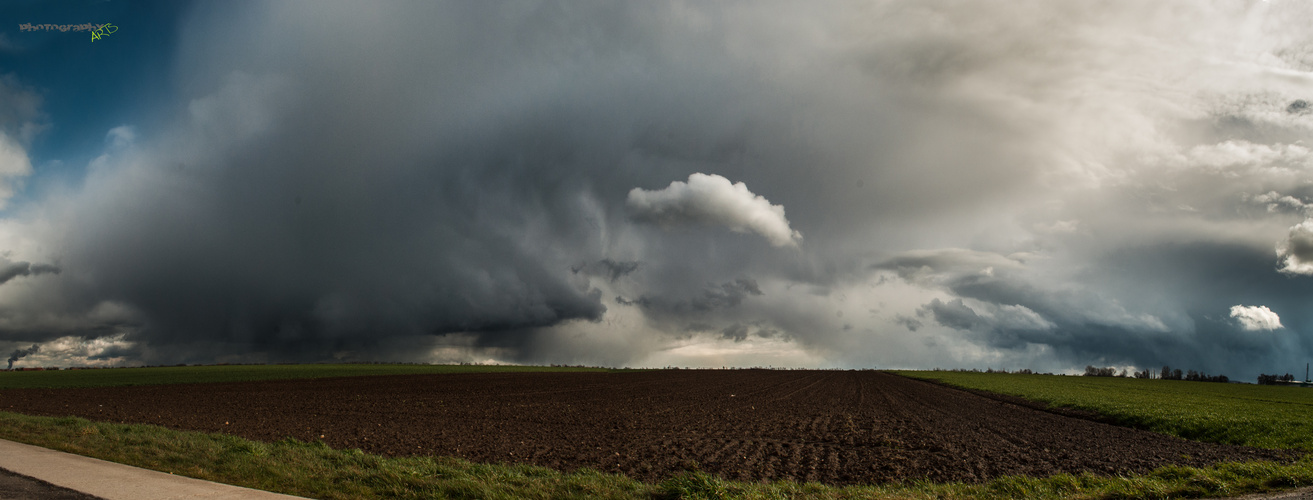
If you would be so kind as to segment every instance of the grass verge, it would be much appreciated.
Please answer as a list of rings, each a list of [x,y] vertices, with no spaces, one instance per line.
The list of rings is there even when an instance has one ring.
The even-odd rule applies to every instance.
[[[982,484],[939,484],[920,482],[884,485],[839,487],[797,482],[747,483],[728,481],[700,472],[688,472],[657,484],[645,484],[623,476],[587,470],[566,473],[535,466],[471,463],[460,459],[443,457],[389,458],[288,439],[273,443],[255,442],[227,435],[177,431],[155,426],[98,422],[72,417],[40,417],[0,412],[0,438],[202,479],[313,498],[340,499],[401,498],[515,499],[528,498],[705,499],[739,498],[758,499],[846,499],[871,498],[942,499],[1175,498],[1221,496],[1313,485],[1313,460],[1308,457],[1292,465],[1263,462],[1222,464],[1211,468],[1165,467],[1147,475],[1128,477],[1103,477],[1091,475],[1062,475],[1045,478],[1006,477]]]
[[[895,373],[909,377],[935,380],[955,386],[1017,396],[1058,406],[1094,411],[1122,425],[1178,436],[1190,440],[1276,449],[1296,449],[1313,452],[1313,390],[1306,388],[1107,377],[1059,376],[968,372],[900,371]]]
[[[595,372],[624,371],[601,368],[500,365],[429,365],[407,364],[289,364],[285,365],[224,365],[73,370],[0,372],[0,389],[97,387],[226,382],[384,375],[513,372]]]

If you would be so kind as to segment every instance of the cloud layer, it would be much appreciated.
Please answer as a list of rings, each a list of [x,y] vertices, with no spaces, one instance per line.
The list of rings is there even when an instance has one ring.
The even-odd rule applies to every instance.
[[[1279,271],[1290,274],[1303,275],[1313,275],[1313,220],[1307,220],[1290,228],[1288,237],[1279,243],[1276,250],[1279,261]]]
[[[551,1],[508,3],[199,2],[181,22],[168,95],[147,107],[145,123],[117,122],[79,180],[43,190],[0,221],[5,280],[0,285],[0,341],[7,350],[42,345],[27,362],[140,363],[358,360],[543,362],[659,366],[671,363],[1078,369],[1088,364],[1146,367],[1168,364],[1241,378],[1284,369],[1313,353],[1305,304],[1313,294],[1313,197],[1308,84],[1313,82],[1312,7],[1291,0],[969,4],[935,1],[835,2],[801,7],[792,2],[712,3],[652,2],[593,5]],[[17,74],[0,84],[0,182],[19,189],[27,168],[60,158],[28,159],[28,144],[60,126]]]

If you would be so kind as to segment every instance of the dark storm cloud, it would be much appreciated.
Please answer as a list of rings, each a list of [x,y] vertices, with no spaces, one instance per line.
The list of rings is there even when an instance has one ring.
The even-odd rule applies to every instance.
[[[635,261],[623,261],[619,262],[608,259],[604,259],[599,262],[607,268],[607,274],[609,278],[613,282],[621,277],[625,276],[632,273],[638,269],[639,263]]]
[[[731,153],[770,137],[745,138],[744,122],[772,100],[755,85],[742,85],[753,63],[726,59],[725,48],[688,58],[694,47],[716,47],[722,34],[674,23],[666,5],[622,4],[590,7],[550,2],[499,5],[391,3],[367,16],[350,4],[290,3],[199,3],[186,26],[177,69],[178,93],[188,98],[164,112],[178,117],[168,131],[113,137],[115,146],[93,164],[80,196],[61,200],[70,216],[61,261],[67,275],[96,275],[96,280],[64,282],[60,311],[80,315],[112,296],[140,313],[140,328],[124,337],[138,358],[152,362],[248,353],[274,360],[318,360],[340,355],[386,358],[389,339],[472,333],[472,345],[505,348],[502,357],[530,356],[539,329],[601,319],[607,310],[597,285],[634,274],[644,253],[648,229],[632,230],[623,206],[634,187],[661,186],[742,158]],[[732,306],[760,291],[750,279],[717,285],[686,300],[664,301],[670,290],[656,279],[646,309],[703,313]],[[716,281],[739,274],[710,260],[686,270]],[[684,246],[708,235],[688,233],[661,242],[695,253],[718,237]],[[219,45],[209,38],[236,26],[246,35]],[[312,11],[320,24],[291,22]],[[598,263],[587,273],[574,273],[580,261]],[[757,242],[729,240],[729,247],[753,248]],[[727,252],[720,261],[752,262]],[[612,253],[612,246],[639,249]]]
[[[985,322],[971,309],[965,305],[961,299],[954,299],[946,304],[938,299],[934,299],[917,311],[919,315],[930,314],[936,322],[949,327],[964,330],[969,330]]]
[[[636,261],[618,261],[607,258],[590,264],[582,264],[571,268],[571,271],[576,274],[582,271],[601,274],[607,278],[609,282],[614,282],[622,277],[632,274],[639,269],[640,263]]]
[[[977,4],[934,0],[825,3],[822,7],[770,1],[748,3],[572,2],[198,2],[181,27],[169,94],[144,124],[115,128],[77,186],[52,190],[20,216],[0,222],[0,243],[14,249],[13,261],[59,263],[60,274],[29,264],[32,277],[0,285],[0,338],[42,342],[61,335],[120,339],[91,355],[140,362],[433,359],[435,350],[509,361],[627,363],[700,339],[746,349],[763,336],[806,356],[852,366],[974,362],[1038,351],[1050,369],[1106,362],[1187,365],[1214,372],[1307,354],[1303,239],[1309,151],[1296,141],[1313,129],[1310,114],[1286,112],[1308,85],[1288,68],[1268,68],[1201,41],[1235,36],[1269,60],[1303,64],[1307,37],[1267,36],[1302,32],[1307,17],[1287,5],[1115,2],[1099,5],[1064,2]],[[1270,307],[1285,329],[1244,332],[1228,312],[1236,305]],[[30,91],[0,114],[40,124]]]
[[[1001,349],[1020,349],[1031,344],[1048,346],[1069,363],[1194,366],[1246,376],[1273,366],[1288,366],[1310,347],[1307,340],[1298,335],[1258,335],[1228,317],[1236,303],[1262,303],[1281,314],[1280,321],[1305,327],[1313,319],[1300,304],[1313,290],[1313,283],[1286,278],[1274,271],[1271,251],[1233,244],[1194,242],[1152,244],[1114,251],[1087,265],[1098,274],[1076,273],[1082,288],[1045,284],[1054,280],[1028,268],[983,276],[977,267],[993,260],[976,254],[959,254],[954,258],[942,258],[907,277],[932,281],[957,297],[947,302],[935,299],[918,309],[918,314],[950,328],[969,331],[978,343]],[[896,268],[915,256],[902,256],[885,262],[881,267]],[[979,306],[968,307],[963,299],[976,300]],[[991,313],[987,318],[977,313],[980,308]]]
[[[618,299],[622,304],[639,306],[655,315],[665,317],[678,317],[695,316],[738,306],[746,297],[763,295],[756,281],[748,278],[740,278],[733,281],[719,284],[709,284],[699,292],[690,297],[646,296],[633,300]]]
[[[721,330],[722,337],[728,339],[740,342],[747,338],[749,331],[748,327],[740,323],[736,323]]]
[[[898,314],[895,318],[895,323],[903,326],[912,332],[915,332],[923,326],[923,322],[916,318],[908,315]]]
[[[731,340],[735,342],[742,342],[753,336],[761,338],[771,338],[779,336],[781,332],[764,324],[763,322],[758,321],[749,323],[735,322],[719,330],[721,339]]]
[[[0,258],[0,285],[20,276],[29,276],[45,274],[59,274],[60,270],[58,267],[46,264],[31,264],[27,262],[3,262]]]

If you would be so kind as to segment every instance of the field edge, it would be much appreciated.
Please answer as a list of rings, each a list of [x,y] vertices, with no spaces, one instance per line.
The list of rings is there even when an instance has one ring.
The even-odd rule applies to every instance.
[[[1305,422],[1308,411],[1313,410],[1313,391],[1297,388],[1177,381],[1146,380],[1123,378],[968,372],[891,370],[887,373],[954,388],[1049,412],[1165,434],[1193,441],[1271,449],[1294,450],[1308,455],[1313,452],[1313,422]]]
[[[352,363],[332,364],[205,365],[49,370],[39,371],[0,371],[0,390],[37,388],[48,389],[215,383],[348,377],[429,374],[553,372],[588,372],[621,373],[639,370],[575,366],[500,365]]]

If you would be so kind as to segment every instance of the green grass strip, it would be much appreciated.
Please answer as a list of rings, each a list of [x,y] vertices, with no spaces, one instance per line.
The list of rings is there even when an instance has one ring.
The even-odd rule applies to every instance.
[[[1177,436],[1190,440],[1276,449],[1295,449],[1313,451],[1313,389],[1306,388],[1107,377],[1058,376],[963,372],[901,371],[895,373],[915,378],[936,380],[955,386],[1023,397],[1057,406],[1094,411],[1110,418],[1119,424]]]
[[[98,387],[228,382],[384,375],[513,372],[598,372],[617,371],[603,368],[526,366],[510,365],[433,365],[411,364],[289,364],[285,365],[234,365],[96,369],[78,370],[0,372],[0,389]]]
[[[1045,478],[1004,477],[984,484],[938,484],[914,481],[903,484],[839,487],[797,482],[749,483],[727,481],[704,473],[688,472],[657,484],[646,484],[623,476],[586,470],[567,473],[526,465],[476,464],[456,458],[432,457],[390,458],[288,439],[273,443],[262,443],[226,435],[176,431],[156,426],[97,422],[71,417],[39,417],[0,412],[0,438],[207,480],[313,498],[338,499],[399,498],[561,499],[582,498],[649,499],[886,499],[940,499],[1179,498],[1235,495],[1313,484],[1313,458],[1287,465],[1267,462],[1224,464],[1210,468],[1166,467],[1146,475],[1129,477],[1103,477],[1091,475],[1062,475]]]

